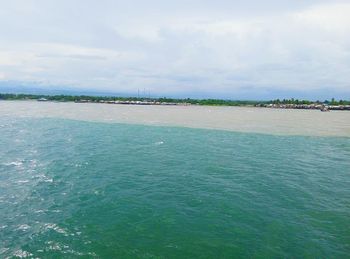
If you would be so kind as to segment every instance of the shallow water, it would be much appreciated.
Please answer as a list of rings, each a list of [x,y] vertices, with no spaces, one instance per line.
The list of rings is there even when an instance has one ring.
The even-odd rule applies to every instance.
[[[321,112],[317,110],[294,110],[245,107],[221,107],[199,106],[144,106],[100,104],[86,103],[68,103],[25,101],[0,101],[0,116],[8,116],[46,118],[46,117],[57,118],[63,118],[79,120],[103,122],[169,126],[176,126],[196,128],[215,129],[244,132],[289,135],[320,136],[341,136],[350,137],[350,112],[346,111],[341,111]]]
[[[0,123],[0,258],[16,256],[47,258],[75,257],[92,258],[230,258],[234,257],[287,258],[346,258],[350,253],[350,138],[338,137],[284,136],[263,134],[231,132],[214,130],[86,122],[63,119],[2,116]]]

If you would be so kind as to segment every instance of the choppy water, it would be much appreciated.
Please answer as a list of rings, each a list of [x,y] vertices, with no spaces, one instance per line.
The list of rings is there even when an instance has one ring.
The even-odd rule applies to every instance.
[[[280,136],[210,130],[97,123],[59,119],[2,117],[0,121],[0,258],[12,257],[67,258],[81,257],[86,258],[252,258],[347,258],[350,253],[350,138],[328,137]]]

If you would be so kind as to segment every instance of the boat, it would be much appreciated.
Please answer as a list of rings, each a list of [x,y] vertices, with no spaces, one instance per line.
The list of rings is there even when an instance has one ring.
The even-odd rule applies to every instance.
[[[326,106],[322,106],[320,109],[321,112],[329,112],[329,108]]]

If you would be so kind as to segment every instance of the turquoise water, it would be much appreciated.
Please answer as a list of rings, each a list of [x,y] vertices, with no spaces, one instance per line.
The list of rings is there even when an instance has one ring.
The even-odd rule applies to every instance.
[[[8,118],[0,118],[0,258],[17,256],[47,258],[237,258],[347,258],[350,253],[350,138],[337,138],[263,135],[209,130],[96,123],[56,119]]]

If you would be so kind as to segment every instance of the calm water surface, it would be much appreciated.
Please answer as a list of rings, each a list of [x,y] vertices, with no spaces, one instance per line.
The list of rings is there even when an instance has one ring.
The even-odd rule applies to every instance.
[[[347,258],[350,252],[350,137],[337,137],[300,136],[244,133],[214,130],[76,121],[58,118],[38,118],[6,114],[0,118],[0,258],[24,257],[35,258],[255,258]]]

